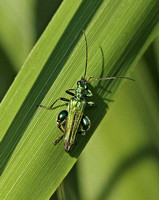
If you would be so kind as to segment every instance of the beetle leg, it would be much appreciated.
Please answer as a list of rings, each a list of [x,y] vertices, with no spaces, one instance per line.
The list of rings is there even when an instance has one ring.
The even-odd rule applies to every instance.
[[[93,95],[91,91],[92,90],[87,90],[86,95],[85,93],[85,97],[92,97]]]
[[[95,102],[90,102],[92,101],[86,103],[88,104],[86,105],[91,106],[96,106]]]
[[[62,101],[66,101],[69,102],[71,100],[61,97],[59,98],[50,105],[52,106],[46,107],[48,106],[38,105],[38,107],[40,107],[44,108],[48,110],[52,110],[55,103],[60,100]]]
[[[56,120],[58,128],[59,128],[63,133],[65,129],[65,125],[68,114],[68,111],[67,110],[63,110],[58,114],[57,119],[58,120]]]
[[[54,145],[55,145],[61,140],[64,135],[64,131],[60,136],[59,135],[55,141],[54,140]]]
[[[65,129],[65,124],[67,119],[68,113],[68,111],[66,110],[64,110],[59,113],[56,122],[57,120],[57,124],[58,128],[62,131],[62,133],[54,142],[54,144],[57,144],[61,139],[64,135]]]
[[[85,135],[88,130],[90,129],[91,123],[90,119],[86,116],[83,116],[81,120],[81,121],[78,133],[79,133],[83,135]]]
[[[75,91],[75,89],[69,89],[65,91],[67,94],[74,96],[75,94],[72,92],[69,91]]]

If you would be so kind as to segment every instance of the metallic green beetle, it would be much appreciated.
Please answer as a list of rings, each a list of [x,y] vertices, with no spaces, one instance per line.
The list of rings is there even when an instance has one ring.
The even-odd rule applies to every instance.
[[[94,81],[105,80],[121,78],[125,78],[130,80],[134,80],[126,77],[109,77],[92,80],[90,82],[91,76],[87,81],[86,78],[87,65],[88,55],[88,49],[86,36],[84,30],[83,33],[85,38],[86,46],[86,62],[84,75],[81,79],[81,80],[77,82],[77,88],[75,89],[70,89],[66,90],[66,93],[73,96],[70,100],[62,97],[58,98],[51,106],[47,107],[48,106],[39,105],[39,107],[42,107],[49,110],[52,110],[55,103],[60,100],[68,102],[68,106],[67,110],[64,110],[59,113],[57,119],[57,125],[62,132],[62,134],[55,140],[54,144],[57,144],[63,136],[64,143],[64,147],[66,151],[69,151],[74,143],[75,143],[77,133],[81,133],[83,136],[90,129],[91,123],[88,117],[87,116],[83,116],[85,107],[88,105],[89,106],[93,106],[96,104],[93,102],[87,102],[86,99],[87,97],[91,97],[93,96],[92,92],[88,89],[88,83]]]

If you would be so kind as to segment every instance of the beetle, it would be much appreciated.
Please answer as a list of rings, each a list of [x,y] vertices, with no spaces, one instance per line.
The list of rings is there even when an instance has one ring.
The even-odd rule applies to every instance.
[[[77,134],[78,133],[85,135],[88,130],[89,130],[91,126],[91,122],[88,116],[84,116],[84,111],[86,106],[94,106],[95,104],[94,102],[90,101],[86,101],[86,99],[93,96],[92,92],[90,91],[88,87],[88,83],[93,81],[108,80],[112,79],[123,78],[131,80],[133,80],[133,79],[126,77],[109,77],[91,80],[93,78],[92,76],[87,79],[86,78],[87,67],[88,55],[88,48],[86,35],[84,31],[83,32],[84,36],[86,45],[86,60],[84,76],[80,79],[77,83],[76,89],[69,89],[65,91],[65,92],[73,97],[70,99],[65,98],[61,97],[54,101],[49,107],[42,105],[37,105],[40,107],[50,110],[52,110],[55,103],[59,101],[59,100],[67,102],[68,104],[67,110],[63,110],[58,114],[56,122],[58,127],[62,132],[62,134],[55,140],[54,144],[56,144],[61,140],[59,139],[63,138],[64,144],[64,149],[68,152],[72,147],[72,146],[75,142]]]

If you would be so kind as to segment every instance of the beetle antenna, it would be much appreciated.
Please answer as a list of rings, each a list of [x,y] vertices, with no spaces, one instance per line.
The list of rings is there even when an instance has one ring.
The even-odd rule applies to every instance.
[[[108,80],[121,79],[123,78],[126,79],[133,81],[136,81],[134,79],[126,77],[108,77],[104,78],[96,79],[88,81],[89,82],[97,81],[104,80]]]
[[[86,63],[85,68],[84,77],[83,77],[85,80],[87,70],[87,66],[88,56],[88,48],[86,35],[84,30],[82,30],[85,38],[86,46]]]

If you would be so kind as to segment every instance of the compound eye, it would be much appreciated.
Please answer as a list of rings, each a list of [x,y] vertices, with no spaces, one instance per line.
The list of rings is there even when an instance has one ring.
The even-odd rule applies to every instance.
[[[77,85],[80,85],[81,83],[81,81],[79,81],[78,80]]]

